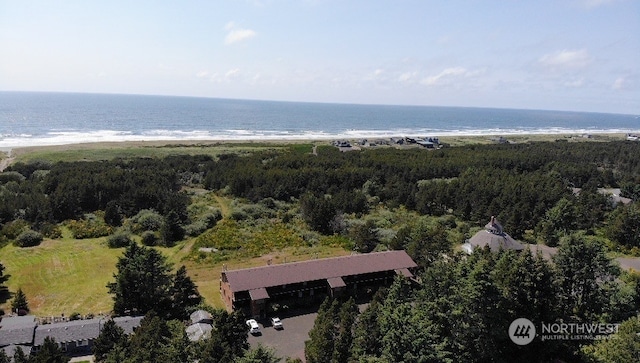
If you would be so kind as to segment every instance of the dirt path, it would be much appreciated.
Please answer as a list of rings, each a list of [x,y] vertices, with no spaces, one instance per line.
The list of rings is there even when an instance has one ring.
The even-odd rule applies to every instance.
[[[225,217],[229,216],[231,209],[228,203],[228,201],[221,197],[215,194],[213,194],[214,199],[215,199],[219,206],[223,217]]]
[[[0,160],[0,172],[2,172],[8,167],[12,164],[15,158],[14,157],[10,157],[5,159]]]

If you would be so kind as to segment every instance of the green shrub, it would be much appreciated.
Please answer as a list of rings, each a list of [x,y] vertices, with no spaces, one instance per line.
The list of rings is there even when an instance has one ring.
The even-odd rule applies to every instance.
[[[39,230],[45,237],[53,239],[61,238],[62,236],[62,232],[59,226],[58,225],[46,222],[40,226]]]
[[[143,244],[147,246],[154,246],[158,244],[159,239],[157,235],[152,231],[146,231],[142,233],[141,238]]]
[[[139,233],[146,231],[159,231],[164,223],[164,219],[162,215],[153,210],[149,209],[143,209],[138,212],[135,216],[130,219],[133,224],[133,231]]]
[[[109,226],[95,218],[80,220],[73,220],[66,222],[67,227],[70,229],[75,239],[95,238],[102,237],[109,235],[113,232],[113,228]]]
[[[109,248],[119,248],[128,246],[132,241],[132,240],[128,233],[120,231],[108,237],[107,242]]]
[[[17,237],[15,241],[15,245],[19,247],[30,247],[39,245],[43,240],[43,235],[36,231],[29,229],[24,231]]]
[[[7,239],[14,240],[24,231],[29,228],[29,223],[21,219],[18,219],[11,222],[5,224],[2,229],[2,233]]]

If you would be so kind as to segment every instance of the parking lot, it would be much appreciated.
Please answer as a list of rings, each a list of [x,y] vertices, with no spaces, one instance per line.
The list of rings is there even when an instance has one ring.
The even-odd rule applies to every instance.
[[[261,335],[249,335],[248,341],[252,348],[256,347],[260,344],[274,349],[279,357],[284,358],[288,357],[295,358],[299,358],[305,361],[304,352],[304,342],[309,338],[308,334],[313,326],[317,313],[309,313],[290,317],[281,317],[284,329],[278,330],[274,329],[268,320],[262,320],[258,321],[261,329]]]

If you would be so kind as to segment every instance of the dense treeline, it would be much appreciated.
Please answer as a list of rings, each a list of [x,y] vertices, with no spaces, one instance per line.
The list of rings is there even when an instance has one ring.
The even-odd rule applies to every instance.
[[[183,185],[202,184],[213,191],[223,189],[232,195],[255,202],[268,198],[285,201],[299,200],[303,217],[312,228],[324,234],[339,233],[341,213],[365,215],[371,206],[379,202],[391,208],[402,206],[425,215],[452,215],[475,224],[484,224],[488,216],[496,215],[514,238],[522,238],[526,231],[534,231],[554,245],[565,231],[600,228],[613,205],[595,191],[599,187],[621,187],[623,195],[637,200],[640,187],[640,144],[631,142],[584,143],[548,142],[506,145],[473,145],[435,150],[379,148],[343,153],[332,147],[320,147],[317,154],[303,152],[301,148],[292,148],[287,151],[261,151],[244,156],[225,154],[215,161],[207,156],[174,156],[161,159],[143,159],[96,162],[16,164],[0,175],[0,221],[5,239],[17,240],[25,225],[48,237],[56,237],[52,224],[66,220],[83,218],[87,213],[104,210],[104,221],[112,227],[144,210],[156,211],[175,227],[168,239],[179,239],[183,236],[178,227],[197,222],[188,220],[186,195],[180,191]],[[41,236],[31,233],[21,239],[20,245],[36,245]],[[201,223],[187,233],[205,230],[210,223]],[[582,188],[580,195],[574,195],[571,188]],[[111,233],[109,229],[102,228],[102,235]],[[629,213],[618,218],[629,220]],[[76,235],[86,235],[81,229]]]
[[[495,254],[483,249],[470,256],[456,255],[438,259],[421,274],[421,284],[412,283],[399,276],[389,290],[379,292],[364,312],[359,313],[353,302],[326,301],[321,307],[305,348],[306,361],[312,363],[347,362],[578,362],[589,360],[598,347],[586,348],[594,342],[595,334],[556,332],[556,339],[543,341],[541,335],[553,335],[541,330],[542,323],[590,324],[623,322],[636,316],[640,302],[640,276],[636,274],[623,274],[607,259],[601,242],[583,235],[573,235],[563,242],[553,262],[527,252],[517,253],[510,251]],[[513,344],[508,334],[511,323],[518,318],[527,318],[536,325],[537,335],[528,345]],[[638,353],[633,346],[620,344],[619,356]],[[598,352],[610,357],[613,352]]]
[[[573,198],[570,187],[586,189],[586,193],[594,192],[597,187],[615,187],[623,184],[627,190],[635,190],[630,186],[638,184],[640,145],[628,142],[584,143],[549,142],[508,145],[474,145],[426,152],[425,150],[370,149],[360,152],[341,153],[335,148],[320,148],[318,155],[295,153],[261,153],[246,157],[227,155],[209,164],[204,183],[210,189],[228,188],[233,195],[256,201],[268,197],[283,200],[303,197],[311,192],[323,209],[344,212],[364,212],[365,207],[358,203],[363,192],[391,206],[403,205],[424,214],[441,215],[445,213],[452,213],[463,219],[481,223],[490,215],[496,215],[516,239],[521,237],[525,230],[532,230],[543,218],[546,212],[562,198]],[[317,227],[319,231],[328,232],[327,222],[320,222]],[[322,200],[328,195],[332,196],[329,202]],[[577,200],[587,202],[585,197]],[[583,217],[592,220],[592,215]]]
[[[202,177],[199,170],[210,157],[197,157],[170,157],[163,159],[148,159],[118,160],[98,162],[60,162],[52,165],[44,163],[25,164],[19,163],[12,166],[0,179],[0,225],[13,221],[23,221],[43,233],[51,232],[51,225],[65,220],[80,219],[86,214],[105,210],[105,222],[117,226],[123,218],[135,216],[139,211],[148,209],[158,211],[161,215],[175,219],[180,223],[186,223],[188,198],[181,190],[182,186]],[[4,234],[12,240],[18,236]]]

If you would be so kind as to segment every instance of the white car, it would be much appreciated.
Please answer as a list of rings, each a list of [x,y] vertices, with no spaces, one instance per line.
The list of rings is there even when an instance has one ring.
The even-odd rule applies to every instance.
[[[272,326],[276,329],[283,329],[283,325],[281,319],[277,317],[272,317],[271,320]]]
[[[246,321],[246,323],[250,330],[248,331],[252,334],[259,334],[260,332],[260,328],[256,320],[252,319],[250,319]]]

